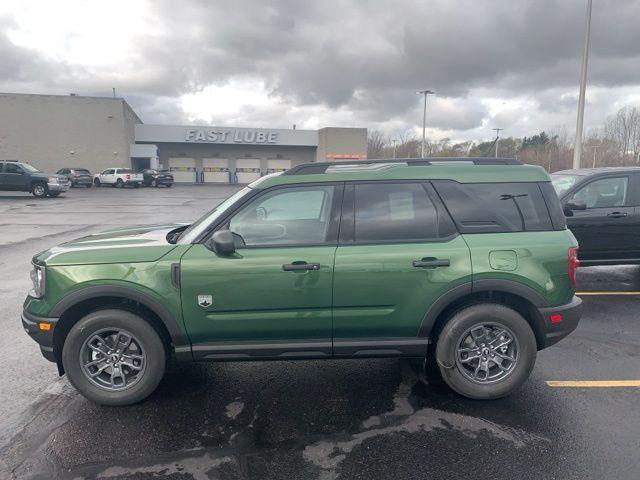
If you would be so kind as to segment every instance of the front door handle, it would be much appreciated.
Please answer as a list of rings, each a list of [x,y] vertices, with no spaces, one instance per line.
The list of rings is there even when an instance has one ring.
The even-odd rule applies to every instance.
[[[612,212],[607,215],[607,217],[614,218],[622,218],[627,216],[628,214],[624,212]]]
[[[307,271],[311,270],[312,271],[320,269],[320,264],[318,263],[294,262],[290,264],[283,264],[282,267],[283,271]]]
[[[430,267],[446,267],[450,266],[450,259],[439,259],[431,257],[426,257],[419,260],[413,260],[412,265],[417,268]]]

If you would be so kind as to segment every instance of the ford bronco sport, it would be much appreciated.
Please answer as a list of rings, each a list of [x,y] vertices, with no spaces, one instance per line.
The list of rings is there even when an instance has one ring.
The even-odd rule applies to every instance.
[[[24,304],[22,319],[25,330],[39,343],[44,356],[55,363],[80,393],[98,404],[125,405],[140,401],[152,393],[162,379],[168,358],[186,361],[283,360],[383,357],[426,358],[453,390],[472,399],[492,399],[508,395],[521,386],[533,369],[537,351],[554,344],[577,327],[582,303],[574,294],[578,242],[566,227],[561,206],[545,170],[508,159],[414,159],[410,160],[302,164],[282,173],[268,175],[239,191],[192,224],[124,228],[77,239],[33,256],[33,288]]]

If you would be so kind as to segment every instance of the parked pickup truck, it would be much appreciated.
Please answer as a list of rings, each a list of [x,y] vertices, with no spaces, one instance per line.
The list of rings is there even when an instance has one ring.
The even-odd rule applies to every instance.
[[[131,169],[125,168],[111,168],[94,175],[93,182],[95,187],[99,187],[102,185],[110,185],[116,187],[121,188],[127,185],[131,185],[137,188],[143,183],[143,175],[140,173],[134,173]]]
[[[69,189],[69,181],[68,177],[64,175],[50,174],[42,172],[29,164],[15,161],[8,161],[0,160],[0,191],[20,191],[32,193],[35,197],[42,198],[47,196],[56,197]]]

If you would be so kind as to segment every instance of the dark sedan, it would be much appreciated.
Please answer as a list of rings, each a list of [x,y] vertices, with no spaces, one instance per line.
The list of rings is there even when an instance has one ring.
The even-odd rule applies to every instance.
[[[84,187],[89,188],[93,185],[92,175],[89,170],[82,168],[61,168],[56,173],[61,175],[65,175],[68,177],[72,187]]]
[[[167,170],[146,169],[139,172],[143,174],[143,182],[145,186],[149,186],[156,187],[163,185],[167,187],[171,187],[174,181],[173,175]]]

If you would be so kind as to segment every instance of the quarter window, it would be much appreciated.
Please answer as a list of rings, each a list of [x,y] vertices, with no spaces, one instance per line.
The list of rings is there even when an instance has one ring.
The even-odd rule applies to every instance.
[[[402,183],[393,184],[387,183],[377,183],[375,184],[355,184],[355,215],[354,242],[363,242],[413,241],[438,238],[442,236],[438,212],[422,184]]]
[[[620,207],[625,205],[628,187],[628,177],[617,177],[613,178],[606,178],[594,181],[586,185],[577,191],[573,196],[573,200],[583,201],[586,205],[587,209]]]
[[[307,245],[326,243],[331,209],[335,186],[311,186],[296,188],[284,188],[269,192],[252,201],[232,218],[229,224],[229,230],[238,236],[241,244],[248,246],[283,245]]]
[[[516,231],[534,231],[553,230],[548,210],[538,183],[486,183],[464,184],[449,180],[433,182],[437,190],[462,233],[488,233]]]

